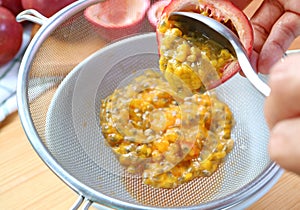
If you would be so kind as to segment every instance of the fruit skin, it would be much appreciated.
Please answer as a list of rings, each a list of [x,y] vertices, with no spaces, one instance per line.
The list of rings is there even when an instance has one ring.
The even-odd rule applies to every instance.
[[[50,17],[61,9],[70,4],[76,1],[77,0],[20,0],[22,1],[22,5],[24,9],[34,9],[36,10],[46,17]]]
[[[170,4],[164,9],[163,14],[169,15],[168,14],[174,11],[181,11],[183,10],[188,11],[192,11],[192,12],[196,11],[196,7],[203,9],[210,12],[209,16],[220,22],[225,21],[231,20],[232,24],[236,31],[248,54],[251,54],[253,45],[253,30],[250,22],[246,15],[239,9],[229,0],[172,0]]]
[[[168,16],[171,12],[180,11],[199,12],[199,9],[205,11],[208,16],[222,23],[228,27],[236,33],[240,39],[247,53],[248,57],[250,57],[252,53],[253,49],[253,40],[254,42],[253,34],[253,30],[250,22],[246,15],[239,9],[229,0],[172,0],[169,5],[165,7],[161,17],[162,19]],[[230,68],[225,70],[220,82],[222,83],[226,81],[242,69],[240,67],[237,62],[236,65],[232,65]],[[213,86],[219,85],[221,83],[217,83]],[[160,36],[157,30],[158,37]],[[158,42],[160,45],[159,37]]]
[[[23,37],[23,28],[21,24],[17,22],[16,22],[14,14],[4,7],[0,6],[0,66],[1,66],[9,62],[18,52],[21,46]]]
[[[90,22],[94,27],[98,33],[104,40],[109,41],[120,39],[137,33],[140,31],[143,25],[143,21],[150,6],[150,0],[131,0],[125,1],[111,0],[109,1],[101,2],[97,4],[92,5],[85,9],[84,14],[86,20]],[[130,17],[129,14],[134,17],[131,21],[123,21]],[[134,11],[137,14],[132,15]],[[127,5],[129,1],[131,4]],[[111,9],[114,8],[114,10]]]
[[[163,12],[164,7],[168,5],[170,2],[170,0],[159,0],[161,1],[157,1],[151,5],[150,9],[148,10],[147,15],[149,22],[154,29],[156,29],[157,25],[157,22],[160,17],[162,12]]]
[[[22,0],[0,0],[0,6],[2,6],[10,10],[15,16],[19,14],[23,9],[23,7],[21,1]]]

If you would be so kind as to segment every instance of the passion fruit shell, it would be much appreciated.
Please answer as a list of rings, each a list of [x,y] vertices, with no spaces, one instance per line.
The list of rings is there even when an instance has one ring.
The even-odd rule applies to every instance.
[[[171,1],[172,0],[161,0],[152,4],[150,8],[147,13],[147,15],[149,22],[154,29],[156,29],[158,21],[161,16],[164,9]]]
[[[94,25],[97,31],[101,36],[103,38],[109,41],[121,38],[139,32],[143,22],[143,20],[150,5],[150,0],[136,0],[126,1],[112,0],[99,3],[91,6],[85,9],[84,14],[85,18],[93,25]]]

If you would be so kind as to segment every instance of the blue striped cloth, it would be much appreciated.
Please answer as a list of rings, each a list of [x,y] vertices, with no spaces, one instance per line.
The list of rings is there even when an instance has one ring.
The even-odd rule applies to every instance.
[[[19,68],[23,55],[30,40],[30,36],[31,36],[29,27],[24,29],[23,38],[23,42],[21,48],[18,53],[13,60],[3,66],[0,67],[0,122],[4,121],[8,115],[9,115],[17,110],[16,90],[17,84],[17,80]]]

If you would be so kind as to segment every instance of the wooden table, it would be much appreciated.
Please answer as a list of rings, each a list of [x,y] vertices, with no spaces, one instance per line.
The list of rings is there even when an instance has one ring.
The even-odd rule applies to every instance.
[[[0,210],[26,209],[30,210],[37,209],[49,209],[62,210],[70,208],[77,198],[77,195],[55,175],[48,168],[37,155],[31,146],[24,133],[17,113],[14,113],[6,119],[1,126],[0,135]],[[260,209],[272,210],[275,209],[300,209],[300,177],[286,171],[284,174],[271,190],[262,198],[256,203],[249,208],[249,210]]]
[[[77,198],[77,195],[55,175],[48,168],[37,155],[31,146],[23,130],[17,113],[14,113],[5,120],[0,126],[0,210],[29,209],[31,210],[36,209],[53,209],[57,210],[70,208]],[[300,177],[286,171],[280,179],[270,191],[257,202],[250,207],[249,210],[256,209],[300,209]],[[296,39],[291,48],[300,48],[300,39]]]

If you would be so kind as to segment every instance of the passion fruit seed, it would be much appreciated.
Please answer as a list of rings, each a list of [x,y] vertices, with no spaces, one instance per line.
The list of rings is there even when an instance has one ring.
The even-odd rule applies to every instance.
[[[170,85],[181,88],[183,85],[188,87],[193,92],[202,92],[209,88],[212,82],[221,80],[223,71],[227,64],[236,60],[236,58],[226,49],[205,37],[202,33],[187,29],[183,31],[181,30],[180,23],[174,23],[174,21],[169,21],[166,16],[161,19],[158,25],[158,32],[161,38],[159,52],[160,54],[160,58],[159,62],[161,71],[163,72]]]
[[[162,79],[157,72],[149,70],[144,74],[136,78],[127,86],[116,90],[112,94],[102,101],[100,116],[100,122],[103,135],[107,143],[112,149],[119,161],[121,165],[125,167],[129,173],[141,173],[144,183],[159,188],[174,188],[197,177],[209,176],[215,172],[226,156],[231,150],[233,146],[233,141],[231,138],[231,129],[234,124],[232,114],[227,105],[221,102],[213,95],[196,93],[177,100],[173,97],[172,92],[167,82]],[[144,88],[145,82],[153,85],[151,87]]]
[[[249,55],[252,50],[252,43],[253,37],[252,30],[246,16],[229,1],[225,0],[221,1],[209,0],[194,1],[186,0],[172,0],[170,4],[165,8],[157,27],[158,35],[163,37],[159,39],[160,61],[160,68],[168,82],[162,79],[156,72],[148,71],[143,75],[133,80],[128,86],[116,90],[102,102],[102,110],[100,114],[100,121],[104,138],[114,152],[121,164],[126,168],[129,173],[137,173],[142,174],[142,178],[145,184],[161,188],[173,188],[190,181],[197,177],[210,176],[215,172],[233,147],[233,141],[231,137],[231,130],[234,124],[233,116],[228,106],[206,91],[206,81],[220,78],[227,72],[222,72],[227,65],[235,60],[232,54],[200,34],[187,32],[166,19],[168,13],[181,10],[195,12],[214,18],[231,28],[241,39]],[[235,65],[231,74],[223,76],[227,79],[240,69]],[[192,90],[193,94],[189,91],[185,91],[187,87]]]

